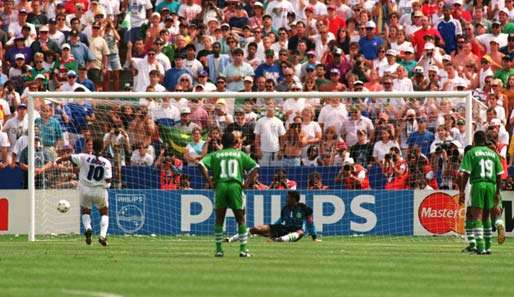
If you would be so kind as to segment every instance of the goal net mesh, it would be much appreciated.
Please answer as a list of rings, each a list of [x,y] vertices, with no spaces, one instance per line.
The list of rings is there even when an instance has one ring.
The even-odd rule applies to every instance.
[[[248,226],[272,224],[279,218],[288,190],[299,190],[302,201],[312,208],[317,234],[325,236],[341,235],[362,236],[462,235],[464,214],[456,198],[456,174],[466,144],[466,111],[468,107],[463,93],[453,97],[427,96],[370,95],[352,98],[306,98],[298,93],[279,94],[284,98],[229,98],[225,96],[177,97],[156,93],[154,97],[138,98],[127,92],[110,98],[96,98],[84,93],[80,99],[75,92],[74,98],[34,97],[36,234],[43,237],[52,234],[78,234],[84,232],[81,225],[77,169],[70,163],[50,164],[55,158],[74,153],[87,152],[88,140],[96,137],[104,140],[104,156],[112,162],[113,179],[109,194],[110,235],[197,236],[212,235],[214,222],[214,190],[205,188],[206,183],[198,169],[198,161],[207,154],[221,149],[221,134],[236,131],[241,138],[241,148],[260,163],[259,176],[245,185]],[[229,209],[225,226],[226,232],[230,234],[237,231],[235,219]],[[57,204],[63,198],[71,203],[70,212],[62,213],[57,210]],[[94,209],[92,222],[95,233],[99,232],[99,215]],[[478,120],[486,111],[477,103],[472,114]],[[55,121],[61,132],[48,122]]]

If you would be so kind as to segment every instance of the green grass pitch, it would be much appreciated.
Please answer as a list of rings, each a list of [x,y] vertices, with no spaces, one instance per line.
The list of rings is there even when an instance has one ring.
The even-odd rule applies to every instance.
[[[0,297],[59,296],[95,296],[99,297],[160,296],[202,297],[255,296],[359,296],[366,297],[435,296],[439,297],[462,296],[506,297],[514,295],[514,245],[509,241],[503,246],[494,245],[494,254],[489,256],[474,256],[460,253],[464,241],[446,238],[418,238],[326,237],[320,244],[305,238],[297,243],[270,243],[260,238],[253,238],[248,243],[254,257],[247,259],[238,258],[238,244],[225,245],[225,258],[214,258],[214,244],[206,238],[126,237],[110,237],[110,247],[104,248],[95,242],[92,246],[86,246],[80,237],[50,239],[31,243],[20,237],[0,236]]]

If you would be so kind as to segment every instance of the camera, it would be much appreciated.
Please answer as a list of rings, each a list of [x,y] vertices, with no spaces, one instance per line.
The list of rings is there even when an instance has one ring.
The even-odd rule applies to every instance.
[[[343,170],[346,171],[351,171],[352,170],[352,166],[350,165],[344,165]]]
[[[390,161],[392,158],[392,154],[388,153],[389,154],[385,154],[384,158],[386,161]]]

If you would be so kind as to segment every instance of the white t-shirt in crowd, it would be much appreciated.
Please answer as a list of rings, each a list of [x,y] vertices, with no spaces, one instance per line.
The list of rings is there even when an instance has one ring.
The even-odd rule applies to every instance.
[[[261,147],[260,146],[261,151],[266,152],[278,152],[280,149],[279,137],[285,135],[286,131],[282,121],[276,117],[271,118],[267,117],[261,117],[256,123],[254,133],[260,137]]]

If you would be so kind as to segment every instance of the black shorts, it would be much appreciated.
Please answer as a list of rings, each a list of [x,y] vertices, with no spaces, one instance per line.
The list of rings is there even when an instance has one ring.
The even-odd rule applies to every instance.
[[[296,231],[301,230],[302,229],[294,226],[287,226],[279,224],[273,224],[275,225],[270,225],[270,229],[271,237],[274,238],[280,237]]]
[[[96,84],[100,84],[103,80],[102,71],[103,70],[92,68],[88,70],[88,78]]]

